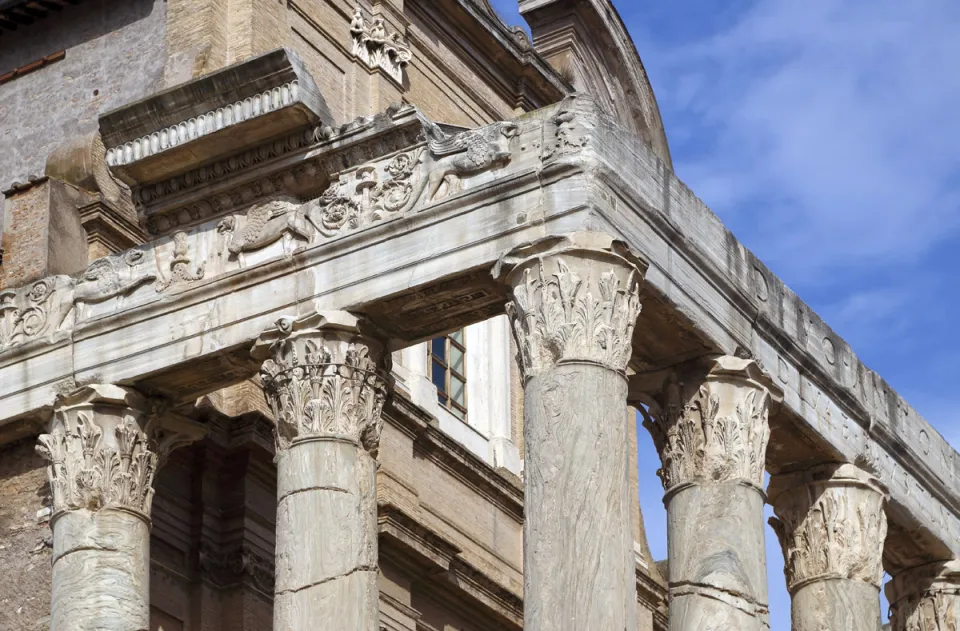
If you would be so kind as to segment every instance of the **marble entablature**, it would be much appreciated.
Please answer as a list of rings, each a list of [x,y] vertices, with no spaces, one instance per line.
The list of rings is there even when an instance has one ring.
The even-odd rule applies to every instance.
[[[507,250],[542,237],[585,229],[611,231],[650,261],[646,291],[658,297],[641,317],[653,317],[668,303],[684,317],[671,320],[703,348],[730,353],[742,347],[759,360],[785,394],[781,412],[773,420],[767,468],[783,466],[781,433],[795,427],[815,450],[846,461],[868,462],[890,493],[888,513],[899,528],[929,543],[919,554],[932,562],[960,551],[956,452],[772,274],[743,248],[642,142],[627,134],[583,96],[516,120],[448,136],[408,106],[336,129],[307,126],[296,132],[315,141],[286,157],[238,170],[214,184],[163,197],[164,209],[186,203],[209,204],[209,213],[168,228],[165,235],[133,251],[94,263],[82,276],[46,279],[0,296],[3,351],[0,356],[0,424],[14,422],[51,405],[59,382],[100,377],[134,382],[144,378],[161,389],[164,378],[183,386],[177,367],[189,361],[195,376],[184,397],[208,392],[256,372],[240,358],[263,329],[283,314],[295,315],[315,307],[369,311],[380,326],[406,345],[442,332],[439,326],[454,327],[503,313],[506,291],[487,272]],[[313,164],[312,196],[277,195],[219,210],[209,197],[306,164]],[[657,368],[656,355],[634,355],[633,369]],[[638,325],[633,346],[643,348],[645,336],[658,334]],[[35,370],[50,371],[44,384],[24,376]],[[403,306],[427,294],[434,296],[411,311]],[[404,322],[391,323],[393,312],[404,312]],[[389,255],[375,245],[390,241]],[[377,309],[388,302],[400,311]]]

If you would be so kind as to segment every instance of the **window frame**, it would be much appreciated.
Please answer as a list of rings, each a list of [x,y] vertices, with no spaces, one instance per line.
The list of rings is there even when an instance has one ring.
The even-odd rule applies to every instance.
[[[434,338],[427,344],[428,376],[438,391],[438,403],[464,423],[468,423],[469,405],[467,386],[467,353],[465,329],[460,329],[440,337]],[[452,397],[451,384],[453,377],[463,383],[462,405]],[[463,359],[461,372],[452,367],[450,360],[452,356],[451,349],[455,349],[461,353]],[[434,365],[442,367],[444,374],[444,382],[442,390],[434,379]],[[443,339],[444,353],[443,358],[434,353],[435,345],[439,339]],[[454,337],[458,332],[461,341],[457,341]]]

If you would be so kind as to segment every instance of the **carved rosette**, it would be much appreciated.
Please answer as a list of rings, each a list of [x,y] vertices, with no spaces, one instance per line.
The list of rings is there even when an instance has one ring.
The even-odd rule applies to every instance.
[[[261,383],[276,420],[278,451],[286,449],[298,441],[327,437],[354,441],[375,456],[378,450],[382,424],[381,412],[390,388],[390,355],[376,338],[362,332],[365,323],[347,312],[322,312],[298,319],[282,317],[274,327],[261,336],[253,350],[254,358],[264,361],[260,373]]]
[[[149,519],[153,493],[153,479],[159,464],[171,450],[197,439],[204,433],[200,426],[192,422],[167,415],[155,404],[146,400],[134,390],[117,386],[97,384],[84,387],[60,399],[55,407],[51,433],[40,436],[37,451],[48,463],[48,476],[52,490],[54,514],[69,510],[115,508],[127,509]]]
[[[697,361],[667,372],[656,392],[642,396],[644,425],[651,434],[663,464],[658,473],[667,494],[683,485],[707,482],[716,483],[739,481],[762,491],[766,451],[770,434],[768,420],[771,403],[782,399],[780,391],[754,360],[728,356],[716,356]]]
[[[810,583],[827,579],[847,579],[868,583],[879,589],[882,583],[882,553],[887,530],[887,522],[884,507],[887,495],[886,490],[872,475],[852,464],[833,464],[820,466],[805,472],[779,475],[772,478],[768,492],[777,517],[770,520],[782,546],[788,588],[791,594]]]
[[[624,374],[632,353],[632,335],[641,308],[639,292],[647,266],[628,250],[623,243],[601,233],[579,232],[567,236],[547,238],[515,249],[498,262],[493,275],[506,279],[512,299],[505,307],[519,348],[518,360],[525,378],[533,377],[555,366],[566,363],[594,363]]]
[[[887,596],[891,606],[891,626],[893,631],[957,631],[960,627],[960,561],[953,561],[933,563],[898,573],[886,587]]]

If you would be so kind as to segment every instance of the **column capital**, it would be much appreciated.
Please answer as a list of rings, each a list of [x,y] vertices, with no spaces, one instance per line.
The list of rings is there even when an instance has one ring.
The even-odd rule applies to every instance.
[[[808,583],[829,579],[847,579],[867,583],[879,589],[882,583],[882,553],[888,527],[884,510],[887,492],[881,483],[870,473],[852,464],[826,464],[804,471],[773,476],[767,491],[776,516],[769,521],[777,534],[783,550],[788,589],[792,594]]]
[[[644,417],[644,425],[651,434],[662,461],[662,468],[657,472],[668,495],[688,484],[705,483],[741,482],[762,491],[766,451],[770,433],[768,421],[771,405],[782,400],[782,393],[755,360],[728,356],[708,356],[667,370],[630,377],[631,401],[637,403]]]
[[[54,501],[54,515],[64,511],[83,509],[119,508],[131,511],[149,521],[153,492],[153,479],[157,469],[171,450],[201,438],[206,430],[197,423],[170,413],[165,404],[145,397],[134,389],[110,384],[91,384],[59,397],[55,406],[50,433],[39,436],[37,451],[48,463],[48,473]]]
[[[932,563],[909,569],[899,573],[885,587],[886,594],[891,606],[892,614],[891,618],[893,631],[951,631],[960,628],[960,560],[954,560]]]
[[[253,358],[263,362],[260,374],[261,383],[277,422],[277,451],[287,449],[296,442],[321,438],[345,440],[358,444],[373,455],[378,452],[382,423],[381,412],[391,385],[389,352],[366,321],[344,311],[314,312],[301,318],[283,317],[260,336],[252,351]]]
[[[620,241],[606,234],[594,232],[577,232],[567,235],[549,237],[518,247],[501,257],[493,271],[495,277],[503,280],[510,287],[511,301],[505,306],[518,345],[520,365],[526,379],[563,363],[593,363],[624,374],[632,353],[632,335],[640,309],[639,292],[647,266]]]

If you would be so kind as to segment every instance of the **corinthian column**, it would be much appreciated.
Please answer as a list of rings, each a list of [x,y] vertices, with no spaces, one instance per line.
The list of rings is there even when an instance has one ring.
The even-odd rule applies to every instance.
[[[37,452],[49,462],[48,473],[53,499],[51,526],[53,531],[51,631],[147,631],[149,627],[149,528],[154,475],[159,463],[171,449],[199,438],[204,432],[196,423],[167,417],[162,420],[144,398],[134,390],[112,385],[90,385],[60,399],[55,407],[51,433],[40,436]]]
[[[771,402],[780,399],[781,394],[754,360],[715,355],[652,375],[640,375],[635,378],[644,408],[644,426],[651,432],[663,466],[658,472],[664,487],[668,519],[670,631],[760,630],[769,628],[763,513],[764,507],[763,478],[769,434],[768,418]]]
[[[262,335],[252,353],[262,361],[261,382],[276,419],[278,491],[274,631],[311,631],[322,627],[346,631],[378,631],[379,611],[376,488],[376,458],[382,425],[381,412],[388,392],[390,356],[382,344],[366,333],[362,322],[347,312],[326,312],[298,319],[284,318]]]
[[[960,561],[953,560],[925,565],[898,573],[886,587],[886,594],[892,610],[892,631],[957,631],[960,627]]]
[[[594,233],[576,233],[566,237],[551,238],[513,251],[499,263],[494,275],[505,276],[513,300],[506,306],[517,342],[524,382],[525,484],[524,559],[525,630],[530,631],[637,630],[635,574],[626,428],[623,419],[627,392],[625,370],[632,354],[632,334],[640,307],[639,290],[646,267],[610,236]]]
[[[851,464],[820,465],[808,471],[773,476],[768,491],[777,518],[769,520],[780,540],[784,555],[787,586],[792,598],[792,629],[797,630],[819,629],[851,631],[876,631],[881,625],[879,594],[883,572],[881,559],[887,527],[884,507],[886,492],[877,480],[867,472]]]

